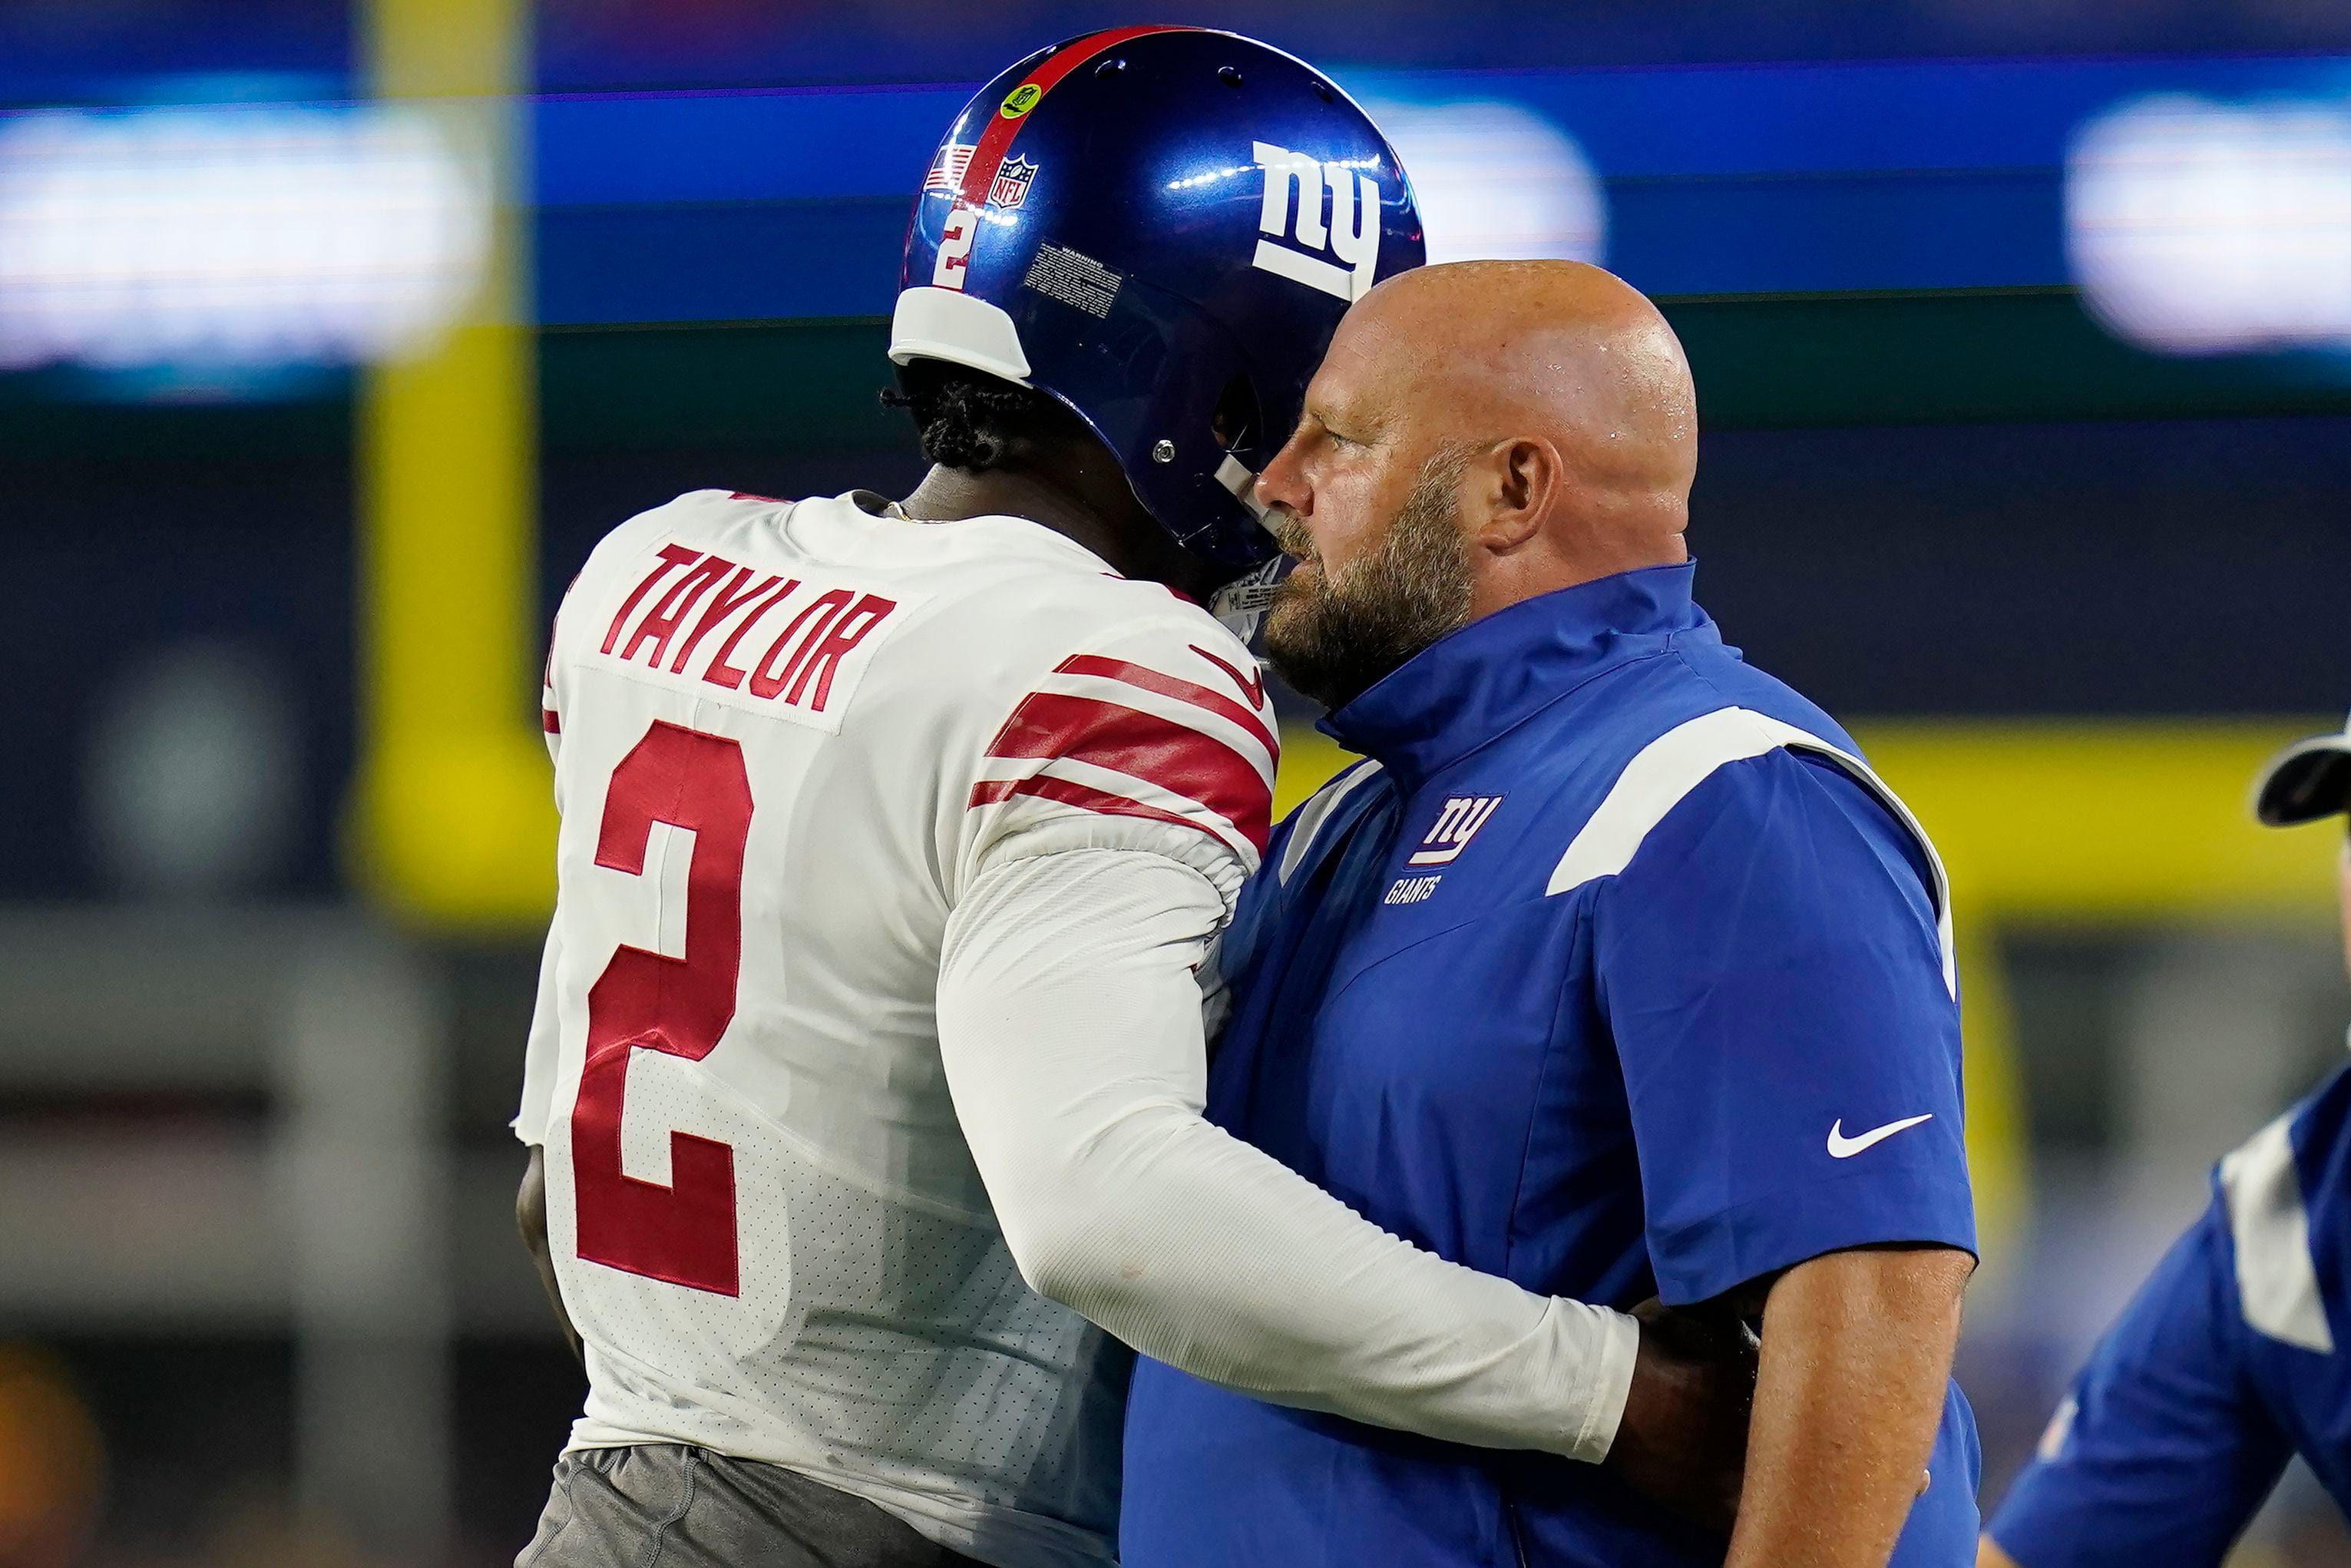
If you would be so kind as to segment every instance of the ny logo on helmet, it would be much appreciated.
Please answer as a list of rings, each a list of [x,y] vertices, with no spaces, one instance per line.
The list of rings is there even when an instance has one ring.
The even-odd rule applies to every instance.
[[[1252,143],[1255,162],[1264,170],[1265,183],[1260,224],[1262,234],[1276,237],[1258,241],[1252,265],[1350,302],[1364,296],[1374,283],[1382,233],[1380,186],[1371,175],[1345,163],[1324,162],[1311,155],[1260,141]],[[1332,201],[1326,225],[1324,198],[1326,187]]]

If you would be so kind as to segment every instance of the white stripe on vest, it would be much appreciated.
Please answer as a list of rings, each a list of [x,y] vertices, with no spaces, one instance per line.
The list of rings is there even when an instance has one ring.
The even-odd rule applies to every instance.
[[[2325,1355],[2335,1350],[2311,1252],[2308,1218],[2291,1143],[2292,1112],[2277,1119],[2221,1161],[2220,1171],[2234,1245],[2236,1275],[2242,1314],[2249,1326],[2272,1339]]]
[[[1836,764],[1883,803],[1921,846],[1931,872],[1946,988],[1957,998],[1956,962],[1948,876],[1931,841],[1907,806],[1860,758],[1802,729],[1760,713],[1736,706],[1720,709],[1684,722],[1649,743],[1625,767],[1601,804],[1566,849],[1548,882],[1546,894],[1557,894],[1624,872],[1648,835],[1688,794],[1723,766],[1782,748],[1814,754]]]
[[[1302,862],[1325,821],[1350,793],[1381,769],[1378,761],[1367,759],[1338,776],[1300,808],[1278,869],[1278,880],[1285,884]]]

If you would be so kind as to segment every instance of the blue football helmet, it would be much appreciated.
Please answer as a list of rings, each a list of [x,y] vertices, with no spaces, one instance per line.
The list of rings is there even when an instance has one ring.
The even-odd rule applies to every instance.
[[[1253,498],[1252,480],[1294,427],[1306,387],[1345,308],[1376,282],[1425,261],[1421,219],[1398,158],[1365,113],[1325,77],[1286,53],[1228,32],[1157,26],[1095,31],[1031,56],[987,84],[960,114],[936,153],[910,228],[890,350],[893,361],[943,360],[1047,392],[1077,413],[1116,455],[1139,499],[1183,548],[1237,578],[1278,554]]]

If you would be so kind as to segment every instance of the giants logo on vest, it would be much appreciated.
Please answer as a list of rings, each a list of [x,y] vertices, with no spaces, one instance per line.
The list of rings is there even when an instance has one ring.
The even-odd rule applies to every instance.
[[[1419,849],[1407,858],[1409,866],[1447,865],[1457,859],[1502,801],[1502,797],[1448,797]]]
[[[1342,162],[1324,163],[1312,156],[1260,141],[1253,143],[1254,160],[1266,174],[1259,228],[1275,238],[1258,241],[1252,265],[1351,302],[1368,293],[1374,277],[1382,235],[1380,186],[1371,174]],[[1323,201],[1326,187],[1332,200],[1327,225]],[[1322,257],[1325,251],[1337,257],[1337,264]],[[1274,240],[1293,241],[1298,249]]]

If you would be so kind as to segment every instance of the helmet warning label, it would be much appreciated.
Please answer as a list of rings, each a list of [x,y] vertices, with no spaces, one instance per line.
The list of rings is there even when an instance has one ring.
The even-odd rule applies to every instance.
[[[1123,277],[1080,252],[1050,244],[1042,245],[1023,280],[1025,286],[1100,318],[1106,318],[1123,282]]]

